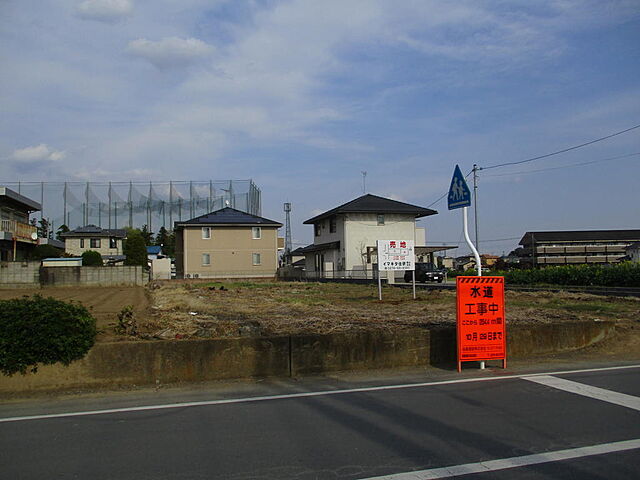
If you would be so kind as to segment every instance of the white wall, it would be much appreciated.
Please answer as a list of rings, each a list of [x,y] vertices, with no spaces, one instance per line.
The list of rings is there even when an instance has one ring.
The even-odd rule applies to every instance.
[[[385,214],[385,225],[377,225],[377,214],[359,213],[346,214],[344,244],[345,266],[346,270],[363,269],[362,253],[366,253],[366,247],[376,247],[376,240],[416,240],[415,217],[411,215]],[[371,269],[373,265],[369,264],[366,268]]]

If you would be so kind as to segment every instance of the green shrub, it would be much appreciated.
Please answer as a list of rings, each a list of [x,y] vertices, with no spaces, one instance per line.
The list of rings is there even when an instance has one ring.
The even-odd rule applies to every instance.
[[[6,375],[12,375],[18,372],[24,374],[28,371],[36,372],[38,364],[52,364],[60,362],[66,365],[84,356],[94,344],[96,333],[96,321],[82,304],[67,303],[51,298],[36,296],[0,301],[0,371]]]
[[[523,284],[530,285],[537,284],[579,286],[627,287],[640,287],[640,264],[629,262],[624,262],[619,264],[607,265],[566,265],[523,270],[515,270],[507,272],[499,272],[505,276],[506,282],[510,284]]]
[[[30,256],[33,260],[41,260],[45,258],[60,258],[63,252],[60,249],[48,244],[44,244],[42,245],[37,245],[32,252]]]
[[[89,250],[82,253],[82,266],[103,266],[103,262],[102,257],[97,251]]]
[[[126,257],[123,265],[142,266],[147,266],[147,253],[145,241],[139,230],[135,229],[132,229],[127,232],[127,238],[124,243],[123,252]]]

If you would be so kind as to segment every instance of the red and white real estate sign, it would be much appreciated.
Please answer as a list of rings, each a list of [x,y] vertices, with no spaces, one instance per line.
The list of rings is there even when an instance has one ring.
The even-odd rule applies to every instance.
[[[502,359],[504,368],[506,365],[506,330],[504,292],[504,277],[490,276],[485,277],[471,276],[457,276],[457,350],[458,370],[461,370],[461,362],[468,361],[481,361]]]

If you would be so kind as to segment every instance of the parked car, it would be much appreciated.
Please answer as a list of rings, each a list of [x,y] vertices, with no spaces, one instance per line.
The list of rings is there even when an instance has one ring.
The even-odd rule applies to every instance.
[[[423,263],[415,263],[415,278],[417,282],[435,282],[442,283],[445,278],[445,271],[437,268],[433,263],[429,262]],[[412,282],[412,271],[406,270],[404,276],[404,282]]]

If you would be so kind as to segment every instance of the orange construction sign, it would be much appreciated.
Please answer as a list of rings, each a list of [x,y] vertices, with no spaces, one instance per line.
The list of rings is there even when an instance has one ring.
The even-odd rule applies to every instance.
[[[504,301],[504,277],[491,276],[487,277],[469,276],[457,276],[457,351],[458,371],[461,371],[461,363],[465,361],[481,361],[501,359],[506,369],[506,327]]]

